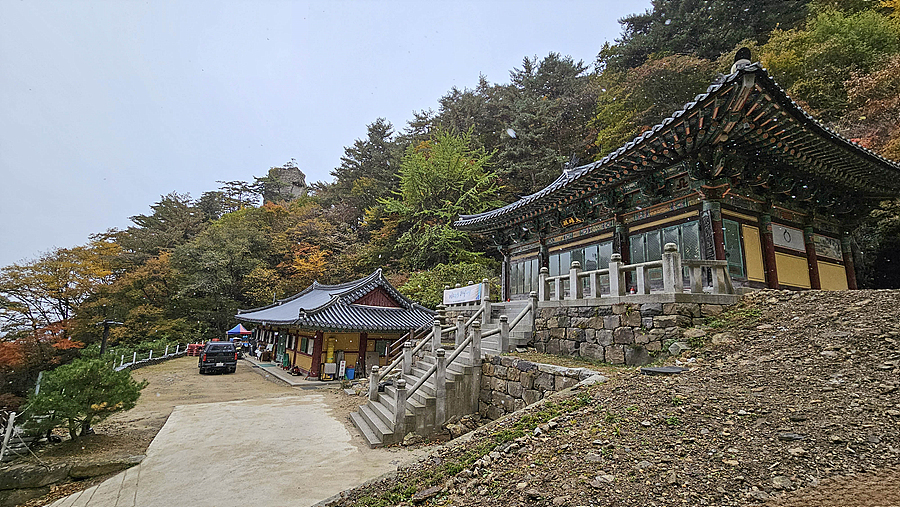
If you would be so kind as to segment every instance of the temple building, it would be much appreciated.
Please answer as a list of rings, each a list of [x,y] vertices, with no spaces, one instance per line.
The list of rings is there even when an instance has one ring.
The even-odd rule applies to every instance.
[[[857,288],[849,234],[880,200],[900,195],[900,165],[856,144],[819,123],[797,105],[758,63],[740,60],[726,76],[665,120],[600,160],[580,167],[568,167],[550,186],[501,208],[475,215],[460,216],[453,226],[488,237],[504,256],[502,282],[504,299],[518,299],[537,289],[540,267],[548,267],[550,277],[567,273],[573,260],[586,270],[605,269],[612,253],[619,253],[627,264],[661,259],[664,244],[675,243],[684,259],[726,260],[734,284],[739,287],[837,290]],[[651,283],[659,283],[660,273],[651,273]]]
[[[375,365],[385,366],[390,345],[411,330],[432,325],[436,313],[409,300],[401,294],[386,280],[379,269],[367,277],[337,285],[323,285],[316,282],[297,294],[264,307],[241,311],[235,316],[238,321],[255,324],[254,335],[256,342],[269,350],[273,360],[287,369],[296,369],[301,374],[324,379],[335,379],[352,370],[361,374]],[[343,361],[344,373],[338,368]]]

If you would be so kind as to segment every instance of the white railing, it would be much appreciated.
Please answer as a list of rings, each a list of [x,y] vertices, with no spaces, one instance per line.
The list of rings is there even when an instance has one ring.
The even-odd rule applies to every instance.
[[[138,359],[138,353],[135,351],[129,363],[125,363],[126,357],[125,355],[121,355],[118,366],[113,365],[115,370],[118,371],[148,363],[154,360],[154,352],[151,348],[146,358]],[[184,350],[180,349],[180,344],[176,344],[175,351],[170,354],[170,347],[166,346],[161,356],[157,353],[156,360],[168,359],[180,356],[185,354],[187,350],[187,346]]]
[[[710,279],[712,294],[733,294],[734,290],[728,270],[727,261],[721,260],[682,260],[675,243],[666,243],[662,260],[623,265],[620,254],[612,254],[608,268],[598,270],[582,271],[580,263],[576,261],[572,262],[568,275],[549,276],[548,268],[541,268],[538,286],[538,300],[543,301],[558,301],[564,298],[564,284],[568,282],[568,294],[564,299],[577,300],[586,298],[621,297],[628,295],[626,284],[626,273],[634,273],[631,294],[646,295],[651,293],[650,270],[661,269],[663,282],[662,293],[679,293],[684,292],[683,272],[682,267],[688,268],[689,278],[689,292],[694,293],[703,293],[703,275],[704,267],[712,271]],[[607,294],[602,294],[601,277],[607,276],[609,281],[609,290]],[[587,280],[588,292],[584,292],[585,280]]]

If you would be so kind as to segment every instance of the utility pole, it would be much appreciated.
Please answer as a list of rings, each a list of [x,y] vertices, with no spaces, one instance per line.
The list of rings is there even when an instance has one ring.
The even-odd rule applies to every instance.
[[[106,319],[97,325],[103,324],[104,328],[100,351],[101,357],[106,351],[109,334],[110,325],[125,325],[121,322],[113,321]]]

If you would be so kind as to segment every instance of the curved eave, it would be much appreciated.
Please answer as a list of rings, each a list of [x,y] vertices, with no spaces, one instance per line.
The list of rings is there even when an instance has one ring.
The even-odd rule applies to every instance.
[[[374,331],[387,332],[403,332],[431,324],[436,313],[414,303],[408,308],[381,307],[344,304],[340,296],[335,296],[329,303],[313,311],[306,312],[299,318],[287,320],[269,320],[238,315],[239,320],[271,325],[295,327],[312,330],[358,332]]]
[[[453,226],[462,230],[482,232],[500,229],[529,219],[551,209],[639,178],[644,173],[667,167],[680,161],[703,146],[727,143],[745,153],[765,151],[767,155],[776,156],[869,198],[891,197],[900,193],[900,165],[853,143],[821,124],[800,108],[772,79],[759,64],[752,64],[728,76],[720,83],[714,84],[672,115],[599,161],[567,171],[545,188],[506,206],[480,214],[460,216]]]

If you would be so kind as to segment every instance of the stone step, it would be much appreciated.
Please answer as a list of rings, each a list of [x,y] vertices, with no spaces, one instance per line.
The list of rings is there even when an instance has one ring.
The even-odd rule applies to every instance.
[[[359,412],[350,413],[351,420],[356,428],[360,431],[367,442],[370,448],[375,448],[381,446],[383,442],[372,430],[368,423],[363,419]]]
[[[373,433],[377,440],[383,442],[385,435],[393,434],[393,424],[389,424],[382,420],[378,414],[372,407],[372,403],[361,406],[357,413],[365,423],[365,426]]]
[[[370,401],[368,405],[376,414],[385,425],[389,427],[393,427],[393,421],[394,415],[392,411],[383,403],[379,399],[379,401],[372,402]]]

